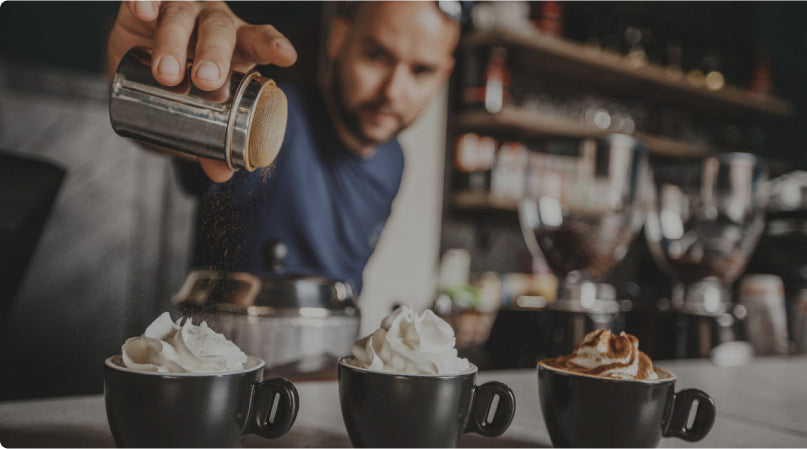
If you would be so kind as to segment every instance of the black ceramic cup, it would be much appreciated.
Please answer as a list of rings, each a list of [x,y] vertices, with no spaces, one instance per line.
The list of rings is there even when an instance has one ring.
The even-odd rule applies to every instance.
[[[478,369],[473,364],[468,372],[452,375],[401,375],[367,370],[350,365],[350,357],[339,359],[338,371],[340,404],[347,432],[354,447],[455,447],[461,435],[466,432],[473,432],[490,437],[498,437],[509,427],[515,412],[515,396],[510,388],[499,382],[489,382],[479,386],[474,385]],[[495,410],[490,412],[496,398],[498,398]]]
[[[245,434],[252,433],[268,438],[277,438],[285,434],[295,421],[299,405],[299,398],[295,386],[286,379],[278,378],[261,381],[264,360],[250,356],[243,371],[211,374],[185,373],[163,373],[136,371],[124,367],[120,354],[106,359],[104,369],[104,393],[108,422],[116,444],[120,447],[238,447]]]
[[[548,366],[540,361],[538,367],[538,383],[541,409],[553,445],[557,447],[657,447],[663,437],[676,437],[689,441],[697,441],[706,436],[714,423],[716,410],[714,401],[708,394],[696,389],[687,389],[675,393],[675,374],[655,367],[659,380],[620,380],[573,373]],[[696,402],[697,408],[690,424],[690,413]]]

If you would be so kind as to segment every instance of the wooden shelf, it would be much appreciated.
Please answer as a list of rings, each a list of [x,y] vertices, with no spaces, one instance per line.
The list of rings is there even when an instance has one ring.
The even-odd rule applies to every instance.
[[[452,193],[450,197],[450,203],[453,208],[467,210],[494,210],[515,211],[518,207],[518,201],[515,199],[499,197],[488,192],[461,191]]]
[[[767,96],[755,95],[737,87],[727,85],[718,90],[710,90],[704,87],[697,87],[682,79],[675,79],[661,66],[651,64],[634,68],[620,55],[609,54],[567,39],[545,35],[536,32],[505,30],[488,30],[475,32],[463,37],[463,45],[468,48],[486,45],[500,45],[524,51],[518,59],[539,73],[547,73],[594,84],[621,92],[630,92],[685,107],[717,112],[730,115],[745,115],[751,113],[781,116],[792,114],[792,105],[785,101]]]
[[[526,110],[514,107],[505,107],[498,113],[492,114],[482,110],[461,112],[455,118],[455,124],[458,128],[470,131],[479,132],[512,133],[534,137],[551,136],[576,137],[594,137],[613,133],[590,125],[581,124],[573,120],[551,114]],[[653,153],[672,156],[697,156],[717,151],[707,146],[694,144],[664,137],[641,133],[637,133],[633,136],[642,141]]]

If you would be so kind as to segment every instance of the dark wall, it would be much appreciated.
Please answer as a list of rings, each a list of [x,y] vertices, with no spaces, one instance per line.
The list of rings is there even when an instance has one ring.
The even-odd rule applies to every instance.
[[[780,2],[763,2],[755,6],[758,12],[755,16],[757,28],[758,42],[761,47],[769,50],[772,58],[772,66],[774,74],[773,89],[776,95],[793,103],[796,112],[792,116],[782,120],[773,120],[767,125],[766,146],[766,154],[790,161],[795,167],[803,170],[807,169],[807,61],[805,47],[807,43],[807,3],[801,2],[786,3]]]
[[[103,68],[107,34],[117,14],[118,2],[31,2],[9,1],[0,5],[0,56],[12,61],[27,62],[40,62],[90,72],[101,72]]]

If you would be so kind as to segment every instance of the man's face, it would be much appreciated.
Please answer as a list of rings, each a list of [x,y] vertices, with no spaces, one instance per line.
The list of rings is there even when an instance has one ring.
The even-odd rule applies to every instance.
[[[330,85],[339,118],[349,133],[361,145],[374,145],[388,140],[413,122],[428,102],[439,90],[449,75],[454,65],[452,54],[459,37],[459,26],[443,16],[432,2],[371,2],[360,6],[352,20],[336,19],[329,48],[334,64]]]

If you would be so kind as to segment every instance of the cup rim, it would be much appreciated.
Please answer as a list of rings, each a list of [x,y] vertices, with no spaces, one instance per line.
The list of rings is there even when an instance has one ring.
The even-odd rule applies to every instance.
[[[353,356],[344,356],[339,358],[338,363],[339,365],[348,369],[364,373],[403,377],[410,378],[450,379],[468,375],[473,375],[478,373],[478,367],[473,363],[469,361],[469,370],[463,372],[451,374],[422,374],[400,373],[368,369],[352,365],[347,361],[356,358]]]
[[[678,377],[673,373],[660,367],[654,366],[654,370],[659,375],[659,379],[621,379],[604,377],[582,373],[577,373],[551,366],[545,363],[547,359],[538,361],[537,365],[539,370],[544,369],[557,374],[563,375],[583,377],[594,379],[605,382],[617,382],[622,383],[626,382],[633,383],[654,384],[658,384],[675,381]],[[664,377],[660,377],[663,373]]]
[[[107,368],[122,372],[132,373],[132,374],[162,377],[185,377],[189,378],[212,377],[222,377],[243,374],[263,369],[265,365],[265,361],[259,357],[247,355],[247,365],[254,361],[254,366],[235,371],[199,372],[182,372],[178,373],[137,370],[122,366],[122,354],[117,354],[106,358],[104,363]],[[115,362],[121,362],[120,364]]]

